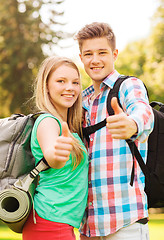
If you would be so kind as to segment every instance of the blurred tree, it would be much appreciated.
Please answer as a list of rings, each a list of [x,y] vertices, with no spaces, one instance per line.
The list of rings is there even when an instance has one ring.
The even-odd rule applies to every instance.
[[[152,30],[150,36],[147,41],[147,46],[148,52],[146,57],[146,61],[144,67],[144,72],[142,77],[144,82],[145,82],[148,87],[150,94],[150,99],[153,100],[158,99],[156,100],[164,102],[164,0],[159,0],[160,4],[153,18],[153,23]]]
[[[79,67],[79,70],[81,75],[82,85],[82,89],[84,89],[91,85],[92,83],[92,81],[90,77],[89,78],[89,74],[88,76],[87,74],[84,69],[85,68]]]
[[[0,110],[0,116],[2,117],[14,112],[28,113],[29,110],[27,106],[26,102],[32,95],[32,91],[31,86],[36,73],[36,69],[44,58],[46,57],[45,51],[52,53],[52,49],[54,45],[59,43],[60,40],[69,37],[69,35],[59,30],[64,23],[62,23],[60,18],[64,13],[59,9],[64,0],[10,0],[6,1],[0,0]],[[48,17],[44,20],[42,16],[45,12]]]
[[[159,6],[156,11],[152,19],[152,23],[151,34],[146,39],[135,42],[128,44],[126,48],[120,53],[118,58],[116,62],[116,67],[118,71],[122,74],[129,75],[133,75],[138,77],[143,80],[147,87],[148,88],[150,101],[156,100],[164,102],[164,0],[159,0]]]
[[[116,67],[121,74],[129,75],[133,75],[138,77],[142,75],[143,73],[143,65],[145,64],[146,58],[145,44],[145,40],[140,40],[142,41],[133,42],[128,44],[123,51],[119,53],[118,58],[116,61]]]

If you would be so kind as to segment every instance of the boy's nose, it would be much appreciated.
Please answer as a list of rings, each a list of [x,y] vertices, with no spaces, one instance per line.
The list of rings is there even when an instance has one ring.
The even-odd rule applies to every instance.
[[[93,54],[92,58],[92,62],[99,62],[100,59],[99,58],[98,54]]]

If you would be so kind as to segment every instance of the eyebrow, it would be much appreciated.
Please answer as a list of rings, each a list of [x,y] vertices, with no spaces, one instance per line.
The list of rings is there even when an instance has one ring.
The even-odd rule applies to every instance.
[[[68,80],[68,78],[66,77],[60,76],[62,77],[58,77],[57,80],[60,79],[64,80]],[[80,78],[74,78],[76,79],[72,79],[75,80],[80,81]]]
[[[102,48],[96,50],[101,51],[107,51],[109,49],[104,48],[100,49]],[[94,50],[88,50],[90,49],[83,51],[83,53],[92,51]]]

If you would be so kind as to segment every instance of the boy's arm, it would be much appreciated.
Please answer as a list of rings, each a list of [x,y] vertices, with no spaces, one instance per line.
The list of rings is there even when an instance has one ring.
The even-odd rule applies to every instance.
[[[116,126],[117,128],[117,132],[120,131],[119,136],[119,138],[117,134],[117,138],[126,139],[130,137],[134,140],[137,138],[138,139],[142,142],[143,142],[147,139],[153,128],[154,121],[154,117],[152,109],[149,104],[146,90],[141,80],[138,79],[134,77],[130,78],[129,78],[122,83],[120,88],[119,95],[120,102],[123,107],[124,111],[120,108],[119,109],[119,115],[118,113],[113,116],[109,116],[107,120],[107,127],[110,128],[112,127],[112,134],[116,133]],[[118,120],[117,125],[109,127],[109,123],[114,120]],[[136,128],[137,125],[137,130]]]
[[[123,110],[119,107],[118,102],[116,97],[113,97],[111,101],[111,105],[114,111],[114,115],[107,118],[107,123],[106,125],[110,134],[111,134],[113,138],[118,139],[128,139],[130,138],[137,133],[137,125],[135,121],[128,116],[127,115],[127,114],[123,112]]]

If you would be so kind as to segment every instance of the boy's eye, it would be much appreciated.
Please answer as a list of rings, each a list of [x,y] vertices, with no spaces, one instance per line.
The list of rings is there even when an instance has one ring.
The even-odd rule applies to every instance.
[[[73,82],[73,84],[78,85],[79,85],[79,82],[75,81],[77,82]]]
[[[85,53],[84,56],[90,56],[92,54],[90,53]]]
[[[107,53],[104,51],[103,51],[99,53],[102,54],[102,55]]]

